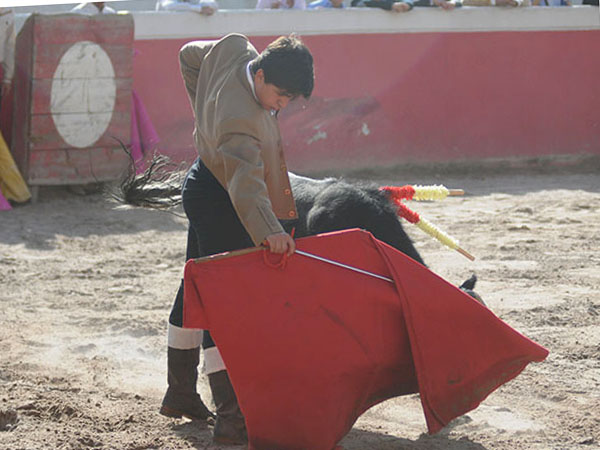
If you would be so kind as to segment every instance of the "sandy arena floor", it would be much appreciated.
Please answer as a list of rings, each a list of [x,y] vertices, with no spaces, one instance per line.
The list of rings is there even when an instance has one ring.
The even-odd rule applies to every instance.
[[[61,188],[42,189],[38,203],[0,213],[0,428],[0,449],[213,449],[210,430],[184,420],[170,420],[156,414],[166,383],[166,318],[183,270],[186,220],[169,213],[118,207],[98,194],[82,196]],[[368,411],[341,444],[348,450],[441,450],[600,449],[600,177],[597,173],[504,173],[493,175],[446,175],[394,176],[379,173],[371,176],[378,184],[438,183],[466,189],[468,195],[436,203],[411,204],[415,210],[459,239],[463,247],[478,257],[474,263],[447,249],[412,226],[405,225],[431,269],[456,285],[474,272],[479,276],[478,291],[497,316],[551,351],[546,362],[530,365],[521,375],[489,396],[479,408],[461,417],[435,436],[428,436],[417,395],[390,400]],[[201,378],[202,397],[210,399],[206,378]]]

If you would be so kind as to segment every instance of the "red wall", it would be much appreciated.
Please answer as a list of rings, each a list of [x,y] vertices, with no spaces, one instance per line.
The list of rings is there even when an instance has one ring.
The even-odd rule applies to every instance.
[[[281,113],[281,123],[290,169],[300,171],[365,167],[408,162],[557,155],[600,154],[600,95],[597,82],[600,78],[600,30],[582,31],[460,32],[310,35],[303,38],[315,56],[316,86],[310,102],[297,101]],[[134,85],[146,106],[161,138],[161,150],[177,160],[191,160],[195,155],[192,142],[192,113],[178,71],[177,51],[188,39],[138,40],[134,44],[139,53],[134,60]],[[275,36],[250,39],[260,51]]]

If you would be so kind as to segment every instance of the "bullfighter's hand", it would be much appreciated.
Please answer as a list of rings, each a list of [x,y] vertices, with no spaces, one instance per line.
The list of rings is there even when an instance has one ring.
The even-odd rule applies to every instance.
[[[294,253],[295,249],[295,242],[293,238],[288,234],[284,232],[280,232],[282,233],[277,233],[267,236],[266,240],[268,245],[271,252],[280,254],[287,253],[289,257]]]
[[[392,11],[397,12],[406,12],[410,11],[411,8],[409,4],[402,1],[397,1],[399,2],[394,2],[392,5]]]
[[[508,6],[517,7],[521,5],[522,4],[522,0],[496,0],[496,5],[499,6]]]
[[[453,10],[455,6],[455,4],[451,2],[444,0],[434,0],[433,2],[436,6],[440,7],[445,10]]]
[[[200,12],[200,14],[205,15],[210,15],[214,14],[215,10],[213,7],[209,6],[202,6]]]

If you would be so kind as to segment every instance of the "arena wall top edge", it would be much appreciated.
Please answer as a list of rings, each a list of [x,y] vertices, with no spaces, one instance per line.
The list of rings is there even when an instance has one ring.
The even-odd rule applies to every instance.
[[[237,32],[251,36],[269,36],[285,34],[293,31],[301,35],[308,35],[385,33],[495,31],[575,30],[600,28],[600,14],[597,7],[582,6],[567,8],[544,8],[534,7],[518,9],[465,7],[451,12],[443,11],[436,8],[417,8],[406,14],[395,14],[376,9],[350,8],[343,10],[307,10],[303,11],[287,10],[228,10],[220,11],[212,17],[164,12],[135,12],[135,40],[156,39],[172,39],[192,37],[215,37],[231,32]]]
[[[449,12],[434,8],[418,7],[406,14],[394,14],[379,9],[359,8],[312,10],[221,10],[209,17],[191,13],[160,11],[131,11],[135,21],[135,40],[196,38],[221,36],[233,31],[251,36],[271,36],[295,32],[301,35],[328,34],[347,34],[442,32],[522,31],[557,30],[587,30],[600,28],[600,12],[596,6],[574,6],[559,8],[531,7],[519,8],[465,7]],[[17,30],[21,27],[29,14],[16,14]]]

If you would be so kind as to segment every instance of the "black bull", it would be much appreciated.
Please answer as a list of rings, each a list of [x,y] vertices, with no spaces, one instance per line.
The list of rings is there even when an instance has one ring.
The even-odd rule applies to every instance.
[[[360,228],[369,231],[378,239],[392,246],[423,265],[425,264],[403,227],[396,213],[396,207],[389,199],[387,193],[381,191],[375,186],[364,183],[350,182],[334,178],[318,180],[300,176],[290,173],[290,179],[298,212],[298,220],[296,224],[296,237],[303,237],[331,231],[353,228]],[[288,232],[289,225],[285,224]]]
[[[289,173],[298,212],[298,220],[284,222],[284,227],[288,233],[295,227],[295,237],[302,237],[351,228],[360,228],[369,231],[378,239],[397,249],[421,264],[426,265],[403,228],[397,213],[397,208],[385,192],[380,190],[378,186],[368,183],[349,181],[336,178],[329,178],[318,180]],[[122,203],[159,209],[164,209],[180,203],[180,177],[172,177],[167,170],[170,165],[166,159],[155,157],[144,174],[136,176],[134,171],[120,183],[118,192],[112,195]],[[481,302],[480,297],[473,291],[477,278],[473,275],[459,287]]]

